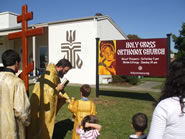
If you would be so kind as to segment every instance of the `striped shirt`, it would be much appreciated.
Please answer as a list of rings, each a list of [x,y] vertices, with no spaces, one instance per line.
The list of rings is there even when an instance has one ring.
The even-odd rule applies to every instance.
[[[83,129],[78,129],[76,130],[77,134],[81,135],[80,136],[80,139],[97,139],[97,136],[101,135],[100,134],[98,130],[97,129],[93,129],[86,132],[85,133]]]

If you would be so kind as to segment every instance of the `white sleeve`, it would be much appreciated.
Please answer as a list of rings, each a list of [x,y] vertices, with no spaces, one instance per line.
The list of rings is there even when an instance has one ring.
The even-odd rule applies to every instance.
[[[165,108],[169,108],[165,105],[166,104],[162,102],[162,103],[160,102],[155,109],[153,114],[151,124],[149,133],[147,139],[163,139],[164,131],[165,133],[166,124],[168,113],[167,109]]]
[[[78,129],[76,129],[76,133],[80,135],[84,133],[84,131],[80,128]]]

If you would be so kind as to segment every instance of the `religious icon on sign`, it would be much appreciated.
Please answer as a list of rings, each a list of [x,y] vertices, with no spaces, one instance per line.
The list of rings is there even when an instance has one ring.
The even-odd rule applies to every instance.
[[[116,51],[116,48],[115,41],[102,41],[100,42],[99,51],[99,63],[98,61],[99,69],[99,75],[116,75],[116,53],[115,55]]]

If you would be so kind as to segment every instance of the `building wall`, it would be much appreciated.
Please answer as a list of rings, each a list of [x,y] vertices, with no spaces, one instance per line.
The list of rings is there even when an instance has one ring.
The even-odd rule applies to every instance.
[[[98,21],[98,27],[97,25],[98,29],[97,28],[98,32],[98,36],[100,39],[101,40],[125,40],[125,39],[122,34],[117,30],[119,29],[116,29],[114,25],[108,20],[102,20]]]
[[[17,21],[17,15],[13,14],[9,14],[9,20],[8,18],[9,22],[9,27],[13,27],[20,26],[22,24],[18,24]]]
[[[0,43],[1,41],[0,50],[0,56],[1,56],[4,51],[8,49],[14,49],[14,42],[15,41],[11,40],[12,41],[8,40],[8,36],[0,36]],[[0,57],[0,65],[1,67],[2,65],[2,61]]]
[[[65,58],[69,59],[72,63],[73,67],[65,77],[69,79],[70,83],[77,83],[82,84],[86,83],[91,84],[96,84],[96,38],[98,37],[102,40],[118,40],[125,39],[119,30],[107,19],[105,19],[98,21],[94,19],[90,19],[86,20],[78,20],[71,22],[67,22],[49,23],[49,25],[44,27],[44,34],[35,37],[36,41],[36,56],[35,67],[40,69],[40,61],[41,61],[40,57],[41,51],[43,47],[48,49],[48,61],[56,64],[60,59]],[[8,40],[8,36],[0,37],[0,44],[0,55],[4,49],[11,48],[17,50],[21,55],[21,39],[12,40]],[[32,39],[33,38],[29,37],[28,42],[28,52],[29,63],[33,58],[33,44]],[[111,76],[100,76],[100,83],[105,83],[109,80]],[[14,19],[12,17],[12,23],[14,23]],[[105,78],[105,80],[101,79]]]
[[[8,15],[6,14],[1,13],[0,16],[0,29],[8,28],[9,24],[8,23],[9,18],[8,20]]]
[[[97,23],[92,20],[87,20],[89,21],[72,22],[60,24],[54,24],[49,26],[49,61],[52,62],[57,63],[58,60],[65,57],[71,61],[74,68],[71,70],[69,72],[65,77],[68,78],[71,83],[77,83],[82,84],[86,83],[91,84],[95,84],[96,78],[96,47],[96,24]],[[72,51],[72,56],[70,57],[66,54],[69,53],[69,55]]]
[[[48,37],[48,29],[46,26],[44,29],[44,34],[36,36],[35,38],[36,44],[35,45],[36,49],[35,47],[36,51],[36,60],[37,58],[36,65],[35,63],[36,68],[40,68],[40,61],[41,63],[40,55],[41,51],[40,53],[41,47],[46,47],[46,49],[50,49],[48,47],[48,40],[49,42]],[[46,55],[47,55],[48,58],[48,50]]]
[[[9,49],[13,49],[18,52],[21,58],[20,67],[21,71],[22,69],[22,41],[19,37],[19,39],[8,40],[8,36],[3,36],[5,37],[4,42],[5,40],[5,45],[3,45],[7,47],[2,47],[2,48],[4,51],[0,51],[0,55],[2,55],[2,54],[5,50]],[[32,38],[28,38],[28,56],[30,59],[30,55],[32,54]]]
[[[17,24],[17,15],[13,13],[7,12],[2,12],[4,13],[0,13],[0,29],[2,29],[14,27],[18,26],[21,24]]]

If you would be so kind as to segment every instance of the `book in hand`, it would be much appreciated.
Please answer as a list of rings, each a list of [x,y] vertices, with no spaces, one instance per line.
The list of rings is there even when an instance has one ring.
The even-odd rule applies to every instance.
[[[69,82],[69,80],[68,80],[65,78],[64,78],[61,83],[62,84],[63,84],[65,88]]]
[[[69,100],[70,99],[68,95],[67,94],[64,89],[59,93],[59,95],[60,95],[67,100]],[[69,80],[68,80],[65,78],[64,78],[61,83],[63,86],[64,84],[64,88],[66,87],[69,82]]]

